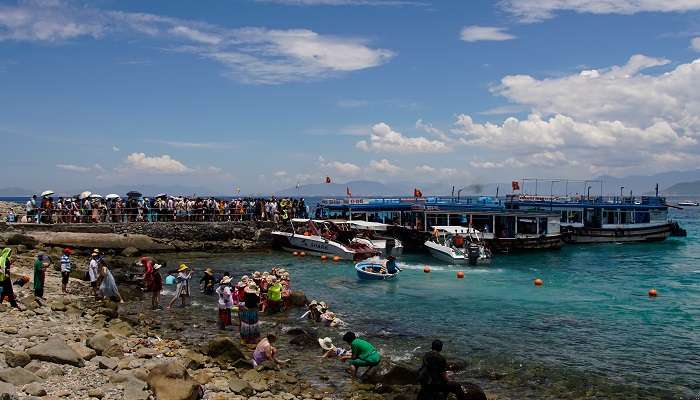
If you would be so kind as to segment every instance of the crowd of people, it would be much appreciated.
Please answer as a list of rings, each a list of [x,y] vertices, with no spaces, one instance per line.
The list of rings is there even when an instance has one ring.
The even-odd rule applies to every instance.
[[[33,195],[25,204],[26,214],[23,218],[10,209],[5,218],[6,222],[47,223],[89,223],[150,222],[213,222],[236,221],[265,221],[282,222],[292,218],[307,218],[310,211],[303,198],[247,198],[225,199],[161,195],[154,197],[122,197],[92,195],[85,197],[60,197],[56,200],[50,196],[41,196]]]

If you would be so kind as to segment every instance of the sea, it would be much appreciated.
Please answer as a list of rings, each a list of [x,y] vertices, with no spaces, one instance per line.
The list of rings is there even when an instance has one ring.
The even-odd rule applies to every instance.
[[[561,250],[505,255],[497,254],[489,266],[470,267],[446,265],[424,253],[409,253],[401,257],[399,264],[404,270],[397,280],[384,282],[358,281],[352,263],[323,261],[316,257],[295,257],[288,253],[273,250],[249,253],[171,255],[168,265],[186,262],[199,271],[206,267],[230,272],[236,277],[280,265],[291,271],[293,288],[304,290],[310,299],[325,300],[346,324],[345,328],[357,332],[377,345],[383,355],[395,361],[416,362],[435,338],[445,341],[445,355],[467,361],[466,369],[455,376],[458,380],[476,382],[497,399],[700,399],[700,206],[672,210],[669,214],[687,230],[688,236],[656,243],[624,244],[565,245]],[[190,329],[193,335],[215,329],[215,300],[197,293],[189,315],[202,315],[208,318],[189,320],[196,329]],[[312,360],[298,368],[307,372],[329,375],[335,384],[345,381],[341,364],[324,364]],[[309,324],[306,320],[299,320],[302,310],[293,310],[279,323],[291,326]],[[319,333],[329,336],[339,345],[343,329],[328,329]],[[657,289],[658,297],[649,297],[648,290]],[[545,283],[538,287],[533,284],[537,277]],[[456,277],[457,271],[465,272],[463,280]]]

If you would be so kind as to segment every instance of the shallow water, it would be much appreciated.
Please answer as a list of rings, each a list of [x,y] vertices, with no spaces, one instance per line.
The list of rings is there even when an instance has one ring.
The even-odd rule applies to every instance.
[[[700,209],[675,211],[675,216],[688,231],[688,238],[672,238],[662,243],[565,246],[562,250],[511,255],[497,255],[490,266],[470,268],[448,266],[425,254],[406,254],[399,263],[406,270],[393,282],[359,282],[350,263],[323,262],[314,257],[297,258],[280,251],[181,258],[199,268],[211,267],[232,272],[235,277],[280,264],[291,271],[294,288],[304,290],[309,298],[324,299],[354,331],[368,335],[390,358],[409,360],[423,353],[434,337],[446,341],[445,353],[468,360],[468,367],[458,378],[476,381],[500,398],[691,398],[700,395],[700,243]],[[215,317],[214,300],[198,295],[194,302],[210,316],[206,323],[212,325]],[[648,298],[647,291],[653,287],[659,291],[658,298]],[[543,287],[535,287],[532,280],[537,277],[544,279]],[[286,323],[292,325],[300,310],[295,310]],[[456,279],[456,270],[465,270],[465,279]],[[337,330],[333,338],[338,345],[342,332]],[[431,266],[431,274],[422,272],[425,265]]]

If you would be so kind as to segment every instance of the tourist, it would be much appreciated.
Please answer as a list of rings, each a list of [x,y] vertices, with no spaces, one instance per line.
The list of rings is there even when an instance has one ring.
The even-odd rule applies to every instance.
[[[400,269],[398,267],[396,261],[396,257],[390,255],[389,257],[388,255],[385,265],[387,274],[394,274],[398,273]]]
[[[243,304],[245,300],[245,290],[248,285],[250,281],[249,277],[245,274],[241,279],[236,286],[234,290],[235,291],[234,296],[238,304]]]
[[[50,264],[50,260],[43,252],[39,252],[36,259],[34,263],[34,296],[37,298],[44,298],[44,292],[45,276],[46,269]]]
[[[160,300],[161,292],[163,288],[163,280],[162,276],[160,272],[161,264],[155,264],[153,267],[152,276],[152,280],[150,290],[152,294],[152,310],[162,310],[162,306],[160,304]]]
[[[116,282],[104,259],[99,259],[100,275],[99,273],[100,278],[99,293],[105,298],[122,303],[124,302],[119,292],[117,287]]]
[[[276,276],[271,276],[271,284],[268,288],[267,292],[266,309],[268,313],[272,314],[277,313],[282,311],[282,290],[283,288],[281,283]]]
[[[431,351],[425,354],[418,375],[418,380],[421,386],[418,396],[418,400],[427,400],[432,399],[434,394],[439,393],[445,394],[452,393],[457,397],[457,400],[463,400],[467,398],[465,393],[460,384],[449,380],[447,374],[447,361],[442,355],[443,343],[439,340],[433,340],[431,347]]]
[[[62,293],[67,295],[67,288],[72,267],[70,256],[72,254],[72,250],[68,248],[63,249],[63,254],[60,260],[60,268],[62,279]]]
[[[216,290],[218,297],[218,317],[219,329],[224,330],[227,326],[232,325],[231,309],[233,305],[233,299],[230,284],[231,280],[231,276],[224,276]]]
[[[368,369],[379,364],[381,357],[379,353],[373,345],[362,339],[357,338],[354,332],[346,332],[342,339],[351,346],[351,354],[341,357],[343,361],[348,360],[349,366],[348,371],[354,379],[357,375],[358,369],[361,367],[368,367]]]
[[[266,361],[273,361],[277,364],[283,364],[283,361],[277,360],[277,349],[273,345],[277,339],[274,334],[267,334],[257,345],[253,353],[253,358],[252,360],[254,368]]]
[[[190,295],[190,282],[192,274],[187,265],[181,264],[178,270],[177,282],[177,286],[174,297],[171,300],[167,308],[171,309],[174,303],[179,299],[181,300],[181,307],[185,307],[187,304],[187,300]]]
[[[175,285],[177,281],[175,274],[173,272],[169,272],[165,279],[165,285]]]
[[[11,278],[12,250],[11,248],[4,248],[0,256],[0,304],[2,304],[6,296],[12,308],[19,308],[14,294]]]
[[[10,208],[7,213],[6,220],[7,223],[12,223],[16,222],[16,216],[13,210],[13,209]]]
[[[26,216],[27,221],[25,222],[31,222],[34,218],[36,207],[36,200],[37,196],[33,195],[27,202],[25,206]]]
[[[320,307],[317,301],[313,300],[309,303],[308,307],[308,311],[307,312],[308,318],[316,322],[320,322],[321,321],[321,317],[322,312],[320,311]]]
[[[92,251],[91,257],[88,268],[88,275],[93,293],[96,299],[98,298],[98,288],[99,266],[99,252]]]
[[[332,339],[328,337],[322,339],[318,339],[319,344],[325,352],[320,358],[334,358],[338,357],[340,358],[350,356],[350,353],[345,349],[337,347],[332,343]]]
[[[200,280],[200,291],[205,294],[210,295],[214,294],[214,285],[215,283],[213,270],[211,268],[207,268],[204,272],[204,274]]]
[[[260,332],[258,316],[259,296],[259,288],[254,282],[250,282],[244,291],[244,302],[239,308],[239,329],[241,344],[250,345],[256,345],[260,336]]]
[[[147,257],[141,257],[139,261],[136,264],[144,268],[143,281],[145,291],[152,291],[154,267],[153,261]]]

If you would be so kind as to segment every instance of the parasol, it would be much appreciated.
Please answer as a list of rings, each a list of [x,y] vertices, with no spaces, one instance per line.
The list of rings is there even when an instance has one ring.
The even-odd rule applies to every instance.
[[[55,193],[51,190],[47,190],[41,193],[42,198],[43,197],[45,197],[53,195]]]

